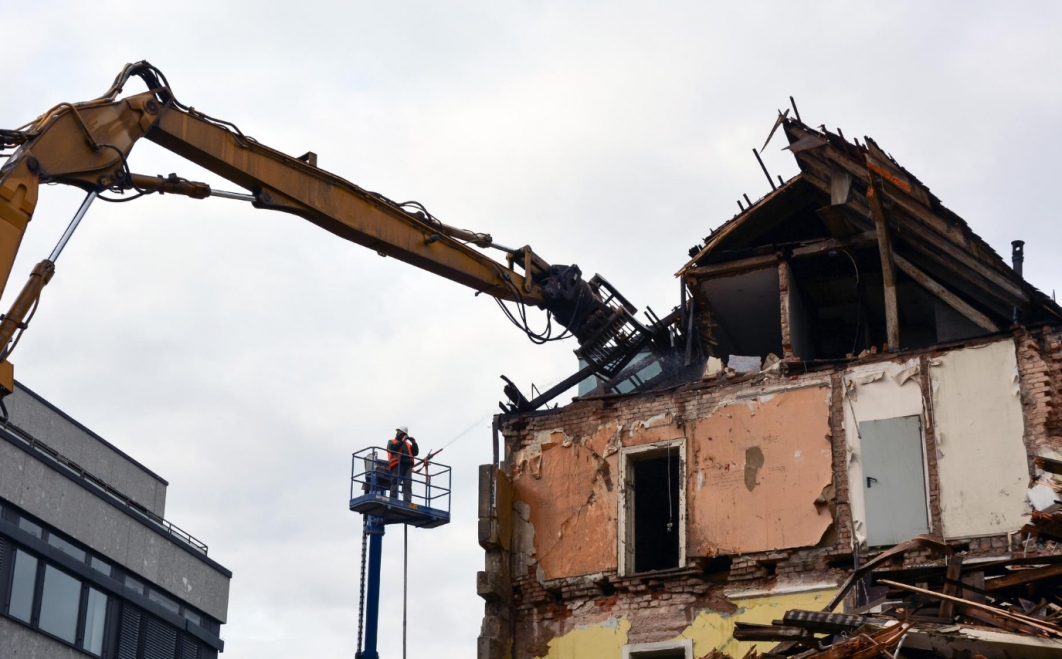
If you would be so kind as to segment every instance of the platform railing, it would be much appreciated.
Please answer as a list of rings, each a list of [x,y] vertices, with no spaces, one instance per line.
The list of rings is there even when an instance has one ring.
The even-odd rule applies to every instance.
[[[354,453],[352,457],[351,485],[350,496],[351,500],[369,493],[390,497],[399,503],[405,501],[404,493],[405,477],[392,473],[388,466],[389,454],[386,448],[376,447],[368,447]],[[409,503],[447,513],[450,511],[451,486],[452,471],[449,466],[425,460],[421,457],[415,457],[412,472],[408,478],[411,494]]]

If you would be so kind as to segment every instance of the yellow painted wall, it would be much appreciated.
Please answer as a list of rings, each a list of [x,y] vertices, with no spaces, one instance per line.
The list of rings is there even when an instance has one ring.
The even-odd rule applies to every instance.
[[[769,624],[774,620],[782,618],[786,611],[793,609],[821,610],[835,594],[836,590],[821,590],[812,592],[804,592],[744,598],[731,598],[732,603],[739,608],[735,614],[722,614],[711,611],[702,611],[679,637],[694,639],[694,657],[702,657],[717,649],[726,652],[736,659],[740,659],[756,644],[761,652],[774,646],[775,642],[742,642],[734,640],[732,636],[736,622]]]
[[[793,609],[821,610],[837,591],[831,589],[815,591],[730,599],[738,609],[735,614],[723,614],[711,611],[702,611],[677,639],[693,639],[695,658],[703,657],[716,648],[726,652],[736,659],[741,659],[749,649],[758,644],[761,652],[773,646],[774,642],[738,642],[731,637],[737,622],[769,624],[776,619],[781,619],[786,611]],[[565,635],[551,640],[548,654],[542,659],[621,659],[623,646],[627,643],[631,622],[626,618],[612,619],[600,624],[579,627]]]
[[[622,648],[627,642],[630,623],[625,617],[620,619],[612,619],[604,623],[578,628],[559,638],[555,638],[549,642],[549,651],[544,659],[565,659],[614,658],[619,659],[622,655]]]

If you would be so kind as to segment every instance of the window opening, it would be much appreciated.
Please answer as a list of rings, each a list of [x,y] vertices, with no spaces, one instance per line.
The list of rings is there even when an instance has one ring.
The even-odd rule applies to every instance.
[[[686,652],[684,648],[672,648],[672,649],[633,651],[629,654],[630,659],[686,659]]]
[[[179,614],[180,607],[178,603],[156,591],[153,587],[148,593],[148,599],[159,604],[164,608],[175,614]]]
[[[623,646],[622,659],[693,659],[693,643],[691,639],[684,639],[679,641],[670,641],[630,645]]]
[[[108,596],[92,587],[88,591],[88,596],[86,608],[84,639],[83,645],[85,650],[98,656],[102,655]]]
[[[103,656],[110,598],[107,594],[20,548],[15,548],[7,610],[8,615],[58,639],[97,656]]]
[[[112,576],[112,566],[109,564],[93,556],[90,560],[91,568],[107,576]]]
[[[197,613],[185,607],[183,611],[183,616],[190,621],[197,625],[202,626],[202,620],[201,616]]]
[[[142,595],[145,593],[145,589],[144,584],[128,575],[124,576],[124,582],[126,587]]]
[[[76,641],[76,637],[81,590],[81,582],[50,565],[46,565],[38,628],[72,644]]]
[[[714,336],[719,343],[717,350],[720,355],[758,356],[761,361],[769,354],[782,355],[782,343],[779,274],[776,266],[733,275],[726,275],[703,280],[699,285],[711,311]]]
[[[49,545],[53,546],[81,562],[86,562],[86,552],[74,546],[74,545],[51,532],[49,532],[47,541]]]
[[[18,527],[30,533],[40,539],[43,539],[43,530],[41,526],[34,523],[24,517],[20,517],[18,523]]]
[[[9,614],[14,617],[27,623],[31,622],[32,609],[38,566],[38,559],[17,548],[15,552],[14,570],[12,581],[9,609]]]
[[[675,568],[679,566],[679,536],[674,502],[679,498],[679,484],[680,456],[672,453],[670,444],[665,450],[634,459],[632,467],[632,482],[628,484],[634,492],[633,521],[634,525],[631,535],[634,541],[634,572],[643,572]]]

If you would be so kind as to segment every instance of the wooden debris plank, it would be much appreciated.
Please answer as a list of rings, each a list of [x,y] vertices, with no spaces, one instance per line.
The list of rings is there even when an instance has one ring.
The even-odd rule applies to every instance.
[[[853,235],[847,238],[838,238],[828,239],[792,249],[792,257],[796,258],[814,256],[833,250],[865,246],[876,242],[876,231],[868,231]]]
[[[1062,563],[1038,568],[1026,569],[1013,572],[1005,576],[992,579],[986,581],[985,590],[992,591],[1041,580],[1062,576]]]
[[[961,578],[963,557],[957,554],[949,557],[947,566],[946,581],[943,591],[946,595],[957,596],[962,594],[956,583]],[[941,603],[940,610],[940,617],[951,620],[954,616],[954,602],[946,600]]]
[[[985,580],[983,571],[976,571],[974,572],[964,573],[961,580],[963,584],[963,594],[965,599],[978,603],[985,603],[986,599],[984,590]]]
[[[834,644],[824,651],[808,655],[806,659],[869,659],[880,656],[881,650],[886,650],[896,645],[910,627],[904,624],[898,624],[874,632],[870,634],[860,634]]]
[[[1037,633],[1038,631],[1033,627],[1022,622],[1013,620],[973,607],[962,605],[956,605],[963,616],[997,627],[1011,631],[1024,634]]]
[[[985,611],[997,615],[1027,624],[1057,637],[1062,635],[1062,629],[1055,626],[1044,624],[1038,621],[1019,614],[1004,611],[995,607],[970,601],[897,582],[881,579],[879,582],[890,586],[944,600],[948,600]]]
[[[718,276],[738,273],[774,265],[778,261],[778,257],[775,253],[766,255],[756,256],[738,260],[710,265],[692,267],[686,270],[683,274],[687,276],[701,277]]]
[[[1034,463],[1044,471],[1056,474],[1062,474],[1062,461],[1037,455],[1034,459]]]
[[[907,551],[918,548],[929,548],[938,553],[948,556],[954,555],[954,550],[926,534],[922,534],[883,552],[852,572],[838,590],[830,601],[822,610],[830,613],[844,598],[854,583],[876,567],[896,556],[905,554]]]

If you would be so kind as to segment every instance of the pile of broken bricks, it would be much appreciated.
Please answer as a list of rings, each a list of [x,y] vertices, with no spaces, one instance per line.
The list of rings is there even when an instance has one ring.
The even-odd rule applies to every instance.
[[[743,659],[840,659],[907,658],[986,659],[1062,657],[1062,555],[1005,557],[964,561],[964,554],[928,536],[920,536],[883,552],[854,572],[822,611],[790,610],[770,625],[737,623],[733,638],[739,641],[777,643],[766,652],[756,645]],[[1035,512],[1027,532],[1062,541],[1062,512]],[[903,567],[904,553],[927,549],[947,558],[943,565]],[[845,600],[865,603],[842,613],[833,612]],[[729,656],[716,651],[701,659],[725,659]]]

